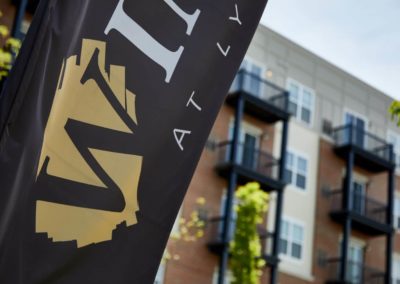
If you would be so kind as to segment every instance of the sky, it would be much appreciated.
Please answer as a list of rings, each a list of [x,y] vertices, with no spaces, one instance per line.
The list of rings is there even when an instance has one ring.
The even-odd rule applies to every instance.
[[[273,0],[269,0],[266,10],[261,21],[265,25],[337,66],[400,101],[400,0]]]

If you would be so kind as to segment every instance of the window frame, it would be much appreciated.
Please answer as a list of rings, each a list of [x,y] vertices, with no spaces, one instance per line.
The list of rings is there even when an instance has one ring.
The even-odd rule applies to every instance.
[[[283,238],[287,242],[287,246],[286,253],[282,253],[279,247],[279,255],[282,259],[287,260],[293,262],[302,263],[305,259],[305,252],[306,230],[306,224],[301,221],[287,216],[283,216],[282,219],[280,235],[279,240],[279,244]],[[294,226],[301,228],[302,232],[302,239],[300,242],[294,238],[293,231]],[[301,251],[300,258],[294,257],[292,253],[293,251],[293,244],[300,245]],[[288,225],[288,235],[284,237],[282,234],[283,231],[282,228],[285,221]]]
[[[256,140],[256,145],[255,150],[260,152],[261,148],[261,144],[260,146],[261,140],[262,130],[258,127],[248,122],[243,120],[241,123],[240,128],[239,139],[238,144],[239,142],[238,152],[236,156],[236,162],[240,164],[241,164],[242,159],[244,150],[243,146],[245,141],[245,138],[246,134],[253,136]],[[234,119],[235,118],[231,117],[228,129],[228,141],[233,141],[234,123]],[[225,157],[226,161],[229,161],[230,157],[230,150],[231,145],[227,149],[230,149],[227,151],[226,152]]]
[[[287,171],[289,170],[292,172],[292,176],[291,181],[287,183],[293,187],[297,190],[304,193],[308,191],[309,178],[310,172],[309,173],[310,165],[310,159],[308,155],[304,154],[292,149],[287,149],[286,154],[287,156],[285,168],[285,177],[287,177]],[[297,183],[298,175],[304,175],[305,179],[305,187],[303,188],[298,186]],[[301,159],[305,160],[306,164],[306,169],[303,173],[298,167],[299,163],[298,164],[299,159]],[[288,160],[289,155],[293,155],[293,162],[292,169],[287,168],[289,159]]]
[[[368,117],[358,112],[353,110],[353,109],[348,108],[344,108],[343,112],[343,116],[342,118],[343,124],[346,124],[346,115],[348,114],[356,118],[360,119],[364,121],[365,127],[364,131],[369,131],[369,121]]]
[[[289,103],[292,103],[291,102],[296,104],[296,114],[293,114],[297,121],[306,125],[310,128],[314,126],[315,111],[316,99],[316,94],[315,90],[291,78],[287,79],[286,87],[289,92]],[[304,101],[304,93],[307,92],[311,95],[311,105],[309,110],[310,112],[310,122],[308,122],[302,119],[302,109],[305,108]],[[294,102],[292,96],[290,92],[290,85],[295,85],[298,89],[299,90],[298,95],[297,102]]]
[[[393,256],[392,271],[392,276],[391,274],[392,282],[394,284],[396,284],[396,281],[399,281],[400,283],[400,256],[398,254],[394,254]]]
[[[393,215],[395,224],[393,224],[396,231],[396,232],[400,232],[400,194],[398,193],[396,193],[395,196],[394,206],[393,211],[394,209]]]

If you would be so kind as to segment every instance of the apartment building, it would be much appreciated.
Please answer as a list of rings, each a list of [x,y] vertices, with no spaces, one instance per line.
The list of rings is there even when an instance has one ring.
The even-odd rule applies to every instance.
[[[162,263],[157,283],[218,283],[218,273],[225,240],[224,236],[232,236],[232,229],[224,234],[224,221],[226,217],[227,200],[234,203],[229,197],[231,187],[252,180],[258,181],[272,197],[264,228],[260,232],[267,264],[261,283],[400,283],[400,239],[397,231],[400,226],[400,191],[396,191],[399,178],[400,131],[390,119],[388,109],[392,101],[390,97],[264,26],[260,26],[217,119],[182,207],[182,217],[197,209],[196,198],[205,196],[208,223],[205,237],[194,243],[173,243],[173,251],[180,256],[180,260]],[[229,283],[229,270],[226,271],[225,283]],[[234,144],[236,157],[232,158]],[[278,271],[277,277],[273,277],[274,270]],[[281,167],[284,160],[284,175]]]
[[[196,200],[200,197],[206,198],[206,205],[201,207],[201,216],[207,220],[204,237],[194,242],[174,241],[169,246],[169,251],[177,257],[161,264],[156,280],[157,284],[218,284],[220,264],[226,265],[227,244],[234,231],[233,194],[236,187],[249,181],[257,181],[271,196],[270,208],[260,232],[263,248],[263,257],[267,262],[262,278],[262,283],[302,284],[307,283],[391,283],[400,283],[400,239],[397,233],[400,228],[400,187],[396,187],[400,172],[400,131],[390,119],[387,111],[392,99],[386,95],[264,26],[260,26],[212,130],[181,210],[179,218],[187,218],[195,210],[200,209]],[[4,24],[11,26],[15,9],[11,0],[0,1]],[[25,33],[29,25],[29,14],[21,27],[21,35]],[[231,276],[226,266],[224,280],[228,284]],[[29,11],[33,11],[38,1],[30,1]],[[178,233],[180,226],[177,222],[173,230]]]

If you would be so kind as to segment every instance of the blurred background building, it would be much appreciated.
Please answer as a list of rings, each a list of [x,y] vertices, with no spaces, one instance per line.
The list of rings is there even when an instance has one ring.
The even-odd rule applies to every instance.
[[[194,244],[182,244],[177,249],[181,257],[179,261],[171,261],[165,264],[165,283],[214,283],[218,269],[218,245],[223,247],[220,221],[225,207],[226,191],[229,186],[229,175],[232,171],[238,174],[238,185],[250,180],[260,181],[264,190],[271,192],[272,199],[269,212],[266,217],[265,232],[261,231],[268,266],[265,270],[262,283],[270,283],[270,273],[278,264],[279,278],[278,283],[388,283],[390,276],[400,283],[400,244],[397,234],[400,198],[395,191],[396,168],[393,161],[398,160],[400,132],[389,116],[388,109],[393,99],[264,26],[260,26],[216,122],[182,208],[182,215],[196,208],[192,200],[199,196],[206,197],[209,220],[205,238]],[[279,163],[284,142],[286,112],[291,114],[289,126],[284,179],[279,180]],[[280,222],[278,254],[274,255],[273,250],[276,222]],[[237,158],[232,160],[227,153],[234,144],[238,145]],[[240,119],[238,140],[233,143],[236,118]],[[279,194],[283,195],[283,213],[277,218],[279,203]],[[286,91],[288,95],[288,103],[284,104]]]
[[[177,234],[180,229],[180,218],[188,219],[191,212],[199,210],[198,197],[205,197],[206,203],[200,214],[206,221],[205,236],[194,242],[172,242],[168,247],[178,257],[161,263],[156,284],[198,284],[217,283],[221,255],[227,252],[227,244],[234,231],[224,232],[227,202],[233,205],[232,193],[236,187],[249,181],[256,181],[271,194],[271,204],[263,226],[259,228],[263,249],[263,257],[267,262],[262,278],[262,283],[391,283],[400,283],[400,239],[397,233],[400,228],[400,191],[396,190],[400,169],[400,131],[390,119],[388,111],[392,98],[268,28],[260,25],[213,128],[173,230]],[[15,6],[19,1],[1,0],[0,8],[3,13],[2,22],[12,27],[14,20]],[[22,39],[27,30],[36,3],[28,1],[28,11],[15,34]],[[230,273],[226,268],[224,282],[229,283]]]

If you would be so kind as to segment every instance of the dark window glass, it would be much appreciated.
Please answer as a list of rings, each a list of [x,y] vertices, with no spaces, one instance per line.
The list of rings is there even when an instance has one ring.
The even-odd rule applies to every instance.
[[[303,189],[307,188],[306,187],[306,177],[304,175],[298,174],[297,173],[296,186]]]

